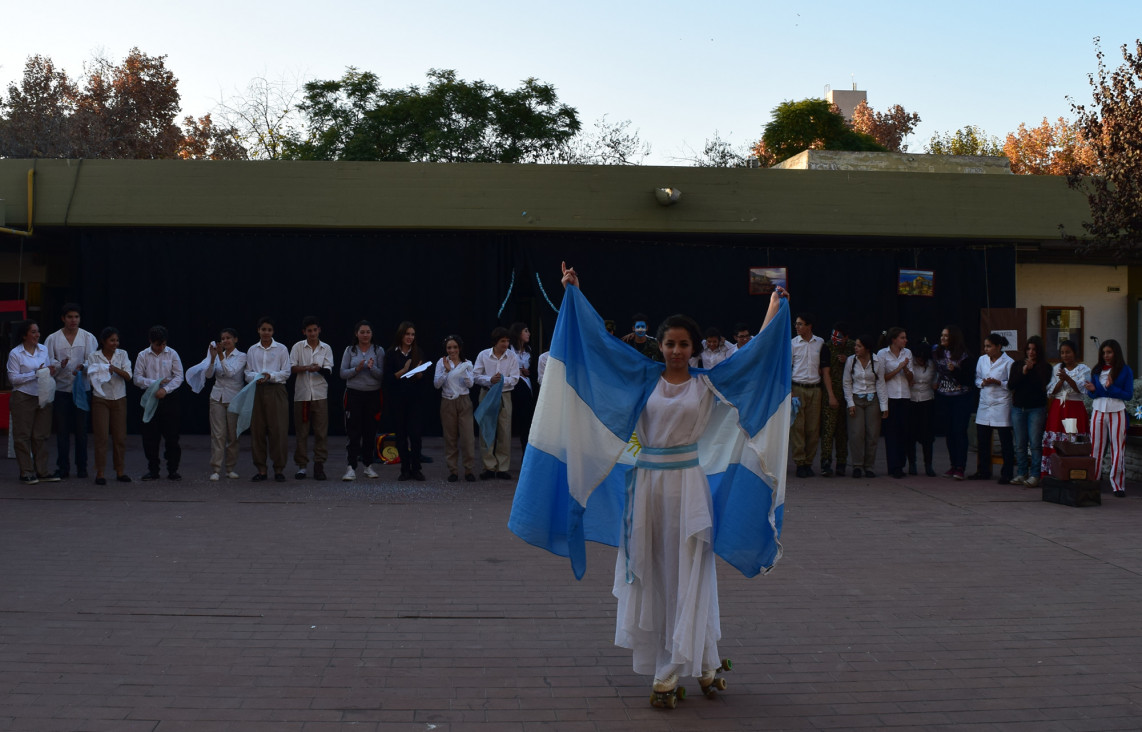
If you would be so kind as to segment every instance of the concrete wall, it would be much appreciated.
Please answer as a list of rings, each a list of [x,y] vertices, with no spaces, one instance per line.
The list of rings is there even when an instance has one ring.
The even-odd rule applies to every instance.
[[[1040,264],[1023,263],[1016,266],[1017,295],[1017,307],[1027,309],[1027,333],[1042,335],[1041,306],[1080,306],[1084,308],[1084,361],[1089,364],[1095,361],[1089,336],[1093,335],[1102,340],[1113,338],[1118,340],[1126,350],[1133,339],[1128,337],[1128,266]],[[1116,287],[1118,291],[1107,291]]]

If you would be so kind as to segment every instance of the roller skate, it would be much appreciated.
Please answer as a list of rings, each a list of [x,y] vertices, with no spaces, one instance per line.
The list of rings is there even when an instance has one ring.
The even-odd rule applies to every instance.
[[[732,663],[730,659],[722,659],[721,665],[717,668],[704,670],[699,682],[702,693],[709,699],[715,698],[718,690],[725,690],[727,685],[725,678],[717,676],[718,672],[727,672],[732,670]]]
[[[650,698],[650,704],[655,707],[660,708],[675,709],[678,701],[685,699],[685,688],[677,685],[678,679],[677,674],[672,674],[664,680],[655,679]]]

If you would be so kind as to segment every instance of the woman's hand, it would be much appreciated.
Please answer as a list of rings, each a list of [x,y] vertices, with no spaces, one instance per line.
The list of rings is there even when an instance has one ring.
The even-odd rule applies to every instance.
[[[1094,384],[1091,382],[1087,382],[1083,385],[1089,393],[1094,393],[1096,389]]]
[[[848,414],[851,418],[856,416],[856,411],[855,407],[849,407],[848,410]]]
[[[562,284],[565,289],[569,285],[573,285],[577,287],[580,285],[578,276],[574,269],[567,266],[565,262],[561,262],[562,272]]]

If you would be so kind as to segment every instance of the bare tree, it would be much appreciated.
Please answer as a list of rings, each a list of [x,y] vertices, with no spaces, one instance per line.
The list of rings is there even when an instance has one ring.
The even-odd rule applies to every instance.
[[[261,75],[251,80],[244,93],[221,99],[216,106],[217,114],[222,126],[236,129],[238,141],[247,149],[250,159],[281,160],[285,141],[298,139],[303,125],[298,106],[305,94],[304,83],[300,76],[290,79],[284,75],[275,81]]]
[[[721,137],[719,132],[715,129],[713,137],[705,139],[702,151],[696,151],[687,145],[684,156],[672,157],[672,161],[685,163],[698,167],[718,167],[722,168],[741,167],[749,167],[751,162],[755,157],[748,146],[735,146],[727,139]]]

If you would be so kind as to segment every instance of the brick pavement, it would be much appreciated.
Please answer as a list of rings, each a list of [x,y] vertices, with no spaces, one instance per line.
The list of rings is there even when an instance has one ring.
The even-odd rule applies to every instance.
[[[522,544],[505,529],[513,482],[444,483],[439,441],[429,440],[428,484],[396,483],[396,468],[383,468],[381,481],[269,484],[205,481],[206,440],[188,437],[182,482],[100,487],[76,480],[27,488],[17,485],[11,460],[0,468],[0,728],[14,730],[99,730],[160,732],[374,730],[728,730],[751,729],[1109,730],[1142,729],[1142,492],[1083,510],[1042,503],[1034,490],[933,479],[790,479],[783,559],[771,576],[747,580],[720,563],[723,654],[735,660],[727,691],[713,702],[696,695],[670,713],[647,706],[649,680],[631,672],[629,652],[613,647],[612,549],[591,547],[587,577],[576,583],[566,561]],[[138,475],[143,456],[134,444],[129,463]]]

